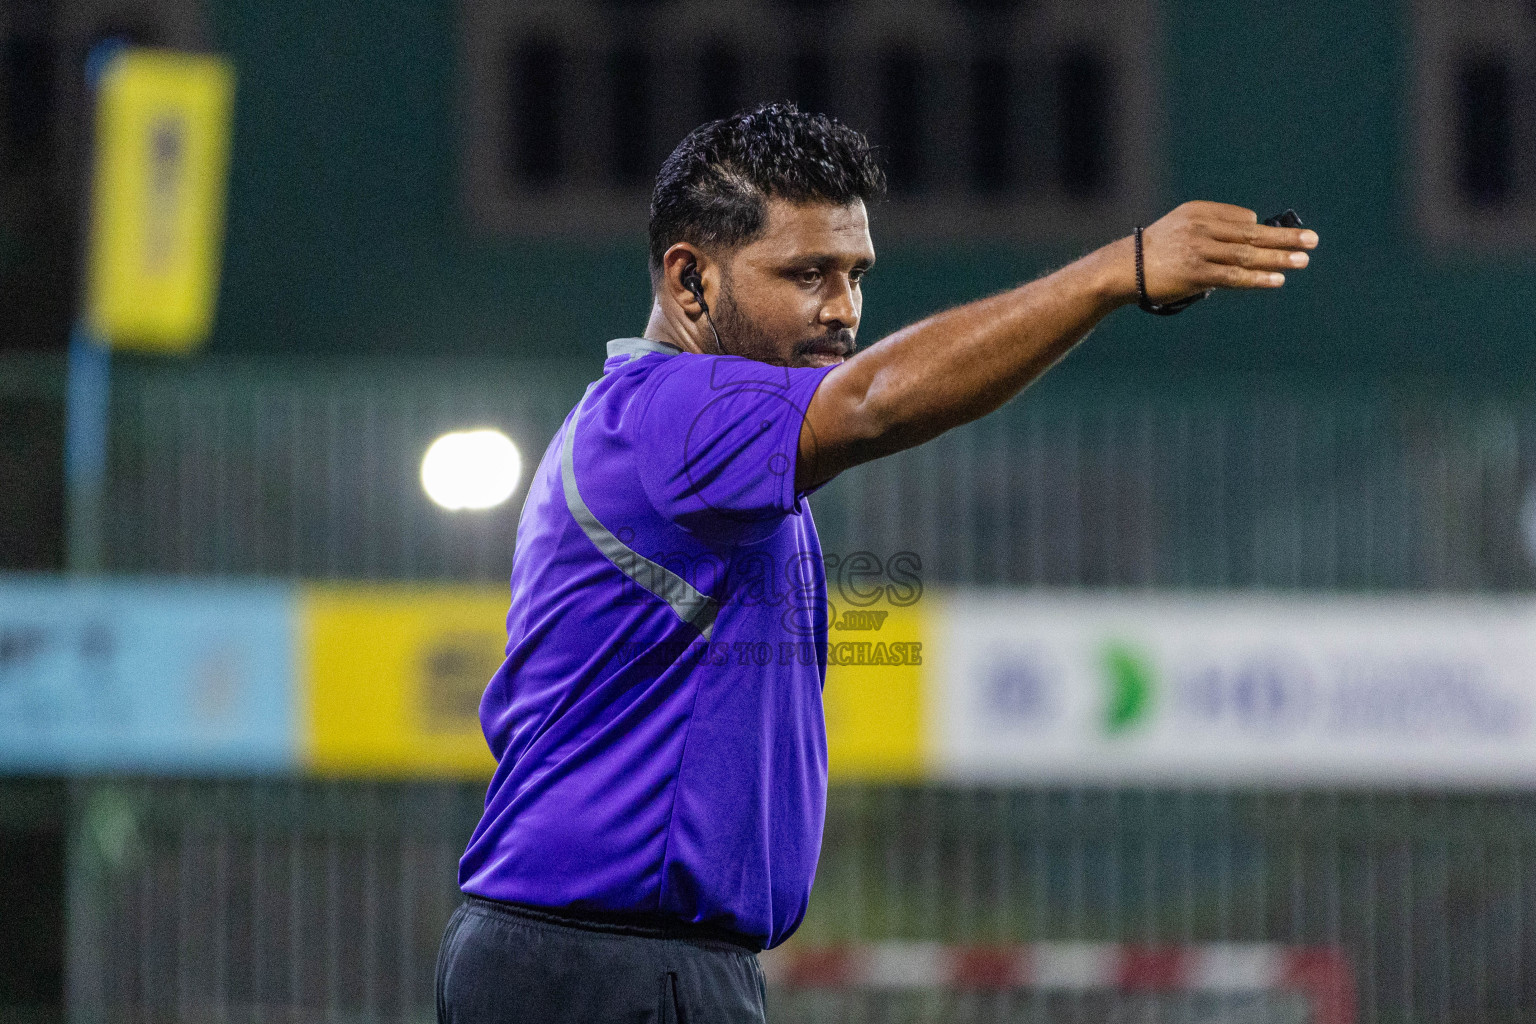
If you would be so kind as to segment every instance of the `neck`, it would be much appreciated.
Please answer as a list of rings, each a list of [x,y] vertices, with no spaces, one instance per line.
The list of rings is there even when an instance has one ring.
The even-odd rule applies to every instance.
[[[668,343],[688,352],[703,354],[716,354],[715,341],[707,325],[702,320],[695,322],[681,312],[680,308],[664,309],[662,303],[658,298],[653,304],[649,320],[643,336],[648,339]]]

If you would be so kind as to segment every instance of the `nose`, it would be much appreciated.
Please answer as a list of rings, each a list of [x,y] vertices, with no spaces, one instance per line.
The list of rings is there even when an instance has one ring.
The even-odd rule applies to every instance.
[[[831,293],[821,307],[819,313],[819,323],[830,330],[843,329],[856,330],[860,319],[860,305],[853,283],[846,277],[840,277],[830,288]]]

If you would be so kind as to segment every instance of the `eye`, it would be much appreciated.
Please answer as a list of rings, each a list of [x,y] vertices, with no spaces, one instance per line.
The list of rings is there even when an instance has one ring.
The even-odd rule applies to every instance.
[[[814,285],[819,283],[822,278],[822,274],[820,270],[816,269],[806,269],[798,272],[796,276],[799,282],[808,285]]]

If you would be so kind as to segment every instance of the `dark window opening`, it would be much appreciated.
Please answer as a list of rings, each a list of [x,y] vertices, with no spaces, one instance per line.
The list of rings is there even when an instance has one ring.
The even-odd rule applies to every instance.
[[[1461,66],[1457,83],[1457,180],[1463,197],[1474,206],[1495,206],[1507,200],[1514,185],[1513,81],[1510,67],[1500,60],[1474,59]]]
[[[0,563],[0,571],[51,570],[64,566],[63,407],[59,402],[23,397],[0,399],[0,496]],[[39,341],[51,340],[51,326],[41,322],[45,316],[31,296],[48,285],[36,277],[21,279],[0,277],[0,288],[17,284],[17,300],[7,299],[7,320],[0,334],[0,347],[35,347]]]
[[[740,59],[736,51],[727,44],[719,43],[708,47],[702,55],[699,69],[700,107],[704,121],[710,121],[725,117],[741,109],[742,80]]]
[[[639,184],[656,171],[651,158],[651,102],[649,60],[644,50],[626,48],[611,55],[609,68],[612,105],[611,143],[611,165],[615,180],[626,185]]]
[[[918,205],[942,194],[945,201],[981,203],[986,210],[1003,203],[1103,203],[1121,187],[1126,162],[1139,151],[1122,140],[1121,52],[1116,45],[1053,26],[1036,0],[952,0],[955,34],[911,34],[897,27],[882,27],[849,4],[842,18],[818,0],[769,0],[781,16],[768,38],[758,39],[743,27],[712,25],[694,36],[672,96],[670,64],[657,0],[598,0],[617,34],[595,51],[592,33],[574,22],[566,28],[527,26],[510,30],[496,70],[505,103],[501,123],[478,135],[477,148],[497,144],[498,178],[510,193],[557,202],[565,189],[590,186],[613,190],[615,199],[648,184],[678,131],[729,116],[758,101],[791,100],[805,111],[843,117],[876,143],[894,195]],[[881,32],[876,46],[846,53],[833,43],[852,29]],[[1522,135],[1508,144],[1518,171]]]
[[[904,47],[889,49],[882,57],[880,64],[881,101],[880,137],[892,192],[913,192],[922,190],[925,170],[921,128],[923,118],[922,63],[918,53]]]
[[[533,184],[546,185],[558,179],[564,167],[561,124],[564,56],[558,44],[547,40],[528,40],[514,47],[509,64],[509,124],[506,136],[511,145],[506,157],[507,170],[513,175]]]
[[[22,36],[6,40],[0,60],[0,100],[4,105],[0,112],[0,132],[3,136],[6,171],[15,172],[34,165],[46,156],[50,128],[53,118],[55,47],[48,38],[40,36]]]
[[[1014,186],[1016,177],[1013,159],[1013,145],[1015,122],[1011,92],[1013,82],[1012,71],[1007,57],[1001,54],[979,55],[971,66],[970,143],[971,185],[977,192],[990,195],[1006,192]]]
[[[1091,198],[1103,192],[1110,180],[1109,121],[1111,108],[1108,65],[1099,54],[1086,48],[1073,48],[1065,51],[1058,60],[1056,68],[1058,185],[1065,194],[1076,199]]]
[[[52,1011],[62,1013],[64,997],[64,867],[65,857],[63,829],[43,830],[0,828],[0,920],[6,923],[0,931],[0,1017],[7,1017],[6,1010],[21,1011],[25,1019],[52,1020]]]

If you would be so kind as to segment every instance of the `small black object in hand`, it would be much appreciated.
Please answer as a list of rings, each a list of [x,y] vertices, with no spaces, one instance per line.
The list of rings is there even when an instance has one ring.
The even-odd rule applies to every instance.
[[[1265,225],[1274,227],[1293,228],[1300,228],[1305,226],[1294,209],[1288,208],[1282,213],[1276,214],[1264,220]]]

